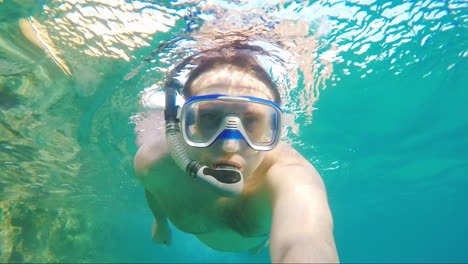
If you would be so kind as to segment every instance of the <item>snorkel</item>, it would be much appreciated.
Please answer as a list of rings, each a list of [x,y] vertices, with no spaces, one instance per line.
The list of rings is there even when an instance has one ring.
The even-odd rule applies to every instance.
[[[214,169],[206,166],[195,160],[191,160],[185,149],[185,142],[182,140],[179,120],[177,116],[178,112],[178,107],[176,104],[176,100],[177,90],[179,86],[172,78],[165,86],[165,112],[164,112],[166,124],[165,131],[167,143],[172,157],[178,166],[188,174],[188,175],[205,183],[213,189],[217,193],[223,196],[232,197],[239,195],[242,191],[243,187],[243,177],[241,173],[237,168],[227,165],[219,166]]]

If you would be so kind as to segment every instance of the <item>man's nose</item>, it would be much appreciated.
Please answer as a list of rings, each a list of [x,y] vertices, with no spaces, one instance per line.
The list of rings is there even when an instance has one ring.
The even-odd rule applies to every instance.
[[[222,141],[224,142],[223,143],[222,148],[225,152],[231,153],[236,152],[239,150],[239,140],[231,139],[226,139]]]

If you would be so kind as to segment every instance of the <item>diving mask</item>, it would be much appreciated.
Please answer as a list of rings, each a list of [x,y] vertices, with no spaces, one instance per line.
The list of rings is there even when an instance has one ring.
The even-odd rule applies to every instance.
[[[265,151],[272,150],[278,143],[281,137],[282,117],[282,110],[276,103],[259,98],[247,96],[235,96],[216,94],[206,95],[192,97],[186,101],[181,110],[180,118],[182,135],[186,143],[190,146],[200,148],[206,148],[210,146],[218,139],[229,140],[244,140],[250,148],[259,151]]]

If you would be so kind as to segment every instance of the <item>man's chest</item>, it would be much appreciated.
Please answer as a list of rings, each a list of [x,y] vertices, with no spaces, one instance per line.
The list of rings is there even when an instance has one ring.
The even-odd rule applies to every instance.
[[[268,233],[271,220],[271,209],[269,204],[260,193],[251,192],[247,195],[241,195],[235,198],[230,198],[220,197],[205,185],[183,173],[177,168],[173,168],[175,169],[164,174],[165,180],[161,179],[152,191],[169,219],[180,230],[194,234],[200,234],[212,232],[216,230],[229,229],[245,237],[263,235]]]

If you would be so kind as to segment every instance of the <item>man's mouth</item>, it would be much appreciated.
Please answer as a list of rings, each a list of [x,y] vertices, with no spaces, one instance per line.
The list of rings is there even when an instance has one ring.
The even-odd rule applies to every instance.
[[[224,161],[220,161],[222,162],[217,162],[213,164],[213,168],[216,169],[223,169],[236,170],[240,170],[240,165],[236,163],[232,162]]]

